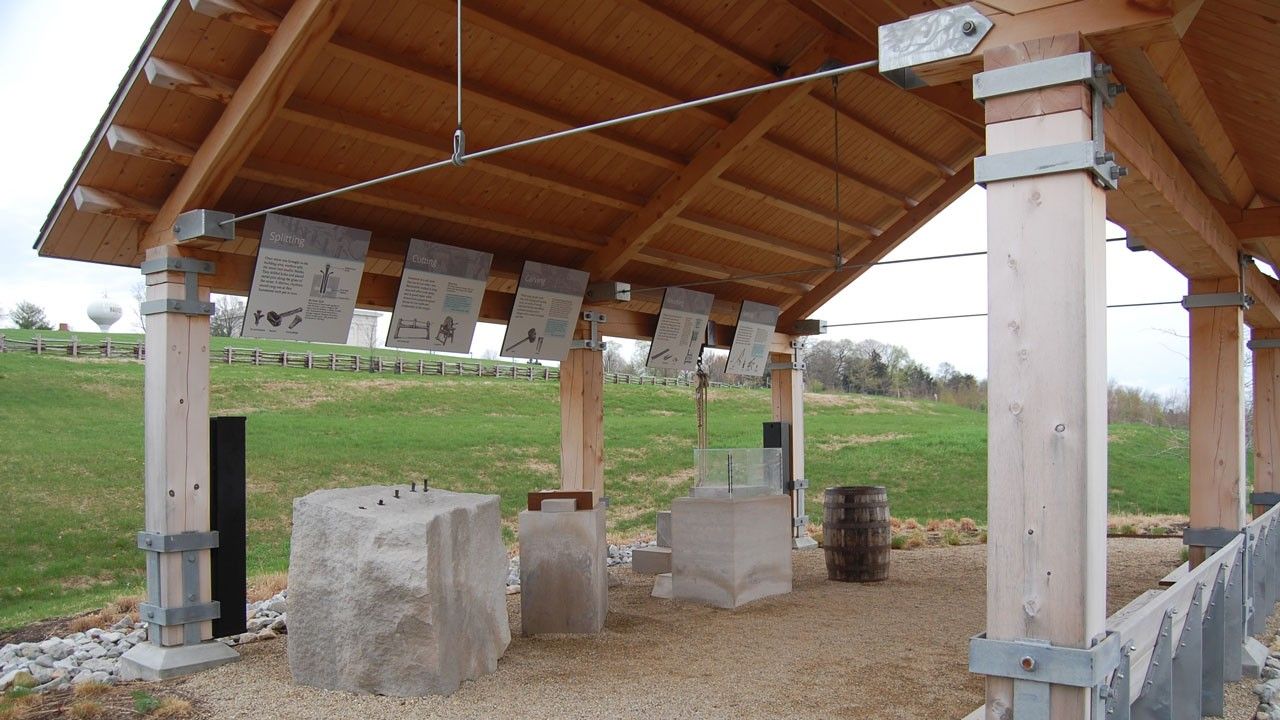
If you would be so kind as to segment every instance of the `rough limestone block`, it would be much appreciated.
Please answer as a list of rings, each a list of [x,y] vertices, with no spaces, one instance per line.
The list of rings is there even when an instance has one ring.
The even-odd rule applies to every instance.
[[[672,586],[672,576],[670,572],[659,574],[655,576],[655,581],[651,596],[656,598],[667,599],[672,599],[673,595]]]
[[[362,487],[317,491],[294,501],[288,608],[288,654],[291,673],[296,683],[336,690],[397,696],[416,696],[453,693],[463,681],[493,673],[510,640],[505,590],[508,557],[501,537],[499,496],[447,492],[439,489],[413,493],[402,487],[396,500],[391,487]]]
[[[606,620],[608,601],[607,545],[605,535],[605,508],[598,505],[595,509],[564,512],[522,511],[519,515],[519,526],[522,634],[526,636],[549,633],[587,634],[600,632]]]
[[[642,547],[633,549],[632,558],[632,571],[640,574],[654,575],[671,572],[671,549],[666,547]]]
[[[698,602],[724,608],[734,608],[764,597],[788,593],[792,590],[791,533],[790,529],[791,505],[789,496],[774,495],[740,498],[689,497],[676,499],[672,506],[672,578],[674,599]]]
[[[656,515],[656,524],[657,546],[667,548],[671,547],[671,511],[659,511]]]

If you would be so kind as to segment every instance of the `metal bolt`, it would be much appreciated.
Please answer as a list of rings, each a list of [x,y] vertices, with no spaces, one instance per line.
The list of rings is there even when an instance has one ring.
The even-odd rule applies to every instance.
[[[187,562],[190,563],[194,563],[196,559],[194,555],[189,555],[187,558]]]
[[[379,499],[377,503],[380,506],[382,506],[386,503],[384,503],[383,499]]]
[[[972,20],[965,20],[961,27],[961,31],[964,35],[969,36],[974,35],[978,30],[976,23]]]
[[[400,499],[400,493],[399,489],[395,489],[393,497],[396,499]]]
[[[1115,157],[1114,153],[1110,151],[1099,153],[1095,155],[1095,164],[1099,165],[1114,161]]]
[[[416,482],[411,482],[411,492],[416,492]]]
[[[144,541],[145,545],[149,547],[153,545],[153,540],[151,537],[147,537]]]
[[[1065,425],[1060,423],[1055,426],[1055,431],[1059,433],[1061,433],[1065,431]]]
[[[1020,664],[1023,670],[1030,672],[1035,670],[1036,664],[1035,659],[1030,656],[1025,656],[1020,659]]]

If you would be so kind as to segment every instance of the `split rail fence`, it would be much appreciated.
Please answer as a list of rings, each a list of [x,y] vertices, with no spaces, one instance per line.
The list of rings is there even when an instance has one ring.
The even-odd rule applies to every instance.
[[[211,364],[242,364],[336,371],[431,375],[448,375],[505,378],[530,381],[559,381],[559,369],[540,365],[507,365],[460,361],[450,362],[439,360],[371,357],[352,354],[281,351],[229,347],[211,354]],[[38,338],[27,340],[8,339],[0,333],[0,352],[27,352],[43,355],[94,358],[145,359],[145,344],[138,342],[121,342],[108,339],[95,343],[81,343],[77,340],[53,340]],[[669,378],[606,372],[603,379],[606,384],[669,386],[691,386],[693,382],[682,378]],[[733,387],[729,384],[712,382],[713,387]]]
[[[1280,595],[1280,506],[1273,506],[1198,566],[1188,571],[1185,566],[1170,576],[1179,578],[1170,587],[1146,591],[1107,620],[1105,637],[1089,653],[1090,669],[1101,682],[1094,686],[1084,673],[1077,687],[1092,687],[1094,708],[1090,717],[1111,720],[1197,720],[1205,716],[1222,717],[1224,710],[1224,684],[1242,679],[1246,660],[1245,647],[1251,636],[1262,633]],[[991,673],[1015,679],[1015,712],[1020,718],[1016,697],[1030,699],[1026,717],[1039,717],[1038,688],[1046,678],[1036,678],[1037,665],[1061,674],[1069,664],[1046,649],[1046,662],[1014,658],[1032,670]],[[971,647],[970,666],[975,673],[986,669],[975,648]],[[968,717],[974,719],[986,717],[981,707]]]

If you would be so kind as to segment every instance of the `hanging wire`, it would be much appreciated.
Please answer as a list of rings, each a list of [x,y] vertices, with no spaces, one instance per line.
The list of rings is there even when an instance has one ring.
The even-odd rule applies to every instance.
[[[464,165],[466,160],[465,141],[465,134],[463,128],[462,79],[462,0],[456,0],[456,93],[457,125],[453,138],[451,161],[453,165],[460,167]]]
[[[835,267],[838,271],[845,264],[841,246],[841,230],[840,155],[839,122],[839,76],[832,76],[833,100],[832,108],[833,116],[833,153],[834,175],[834,209],[835,231]]]
[[[964,314],[920,317],[869,321],[838,323],[828,323],[827,328],[862,326],[901,323],[986,317],[989,313],[972,313]],[[1174,305],[1181,305],[1180,299],[1172,301],[1161,301],[1114,304],[1105,306],[1109,309],[1129,308]]]

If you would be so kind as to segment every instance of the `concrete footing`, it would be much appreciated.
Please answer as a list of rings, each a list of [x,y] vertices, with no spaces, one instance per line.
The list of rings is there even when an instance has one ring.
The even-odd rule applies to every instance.
[[[793,549],[802,550],[816,549],[819,547],[817,541],[808,535],[807,534],[793,539],[792,545]]]
[[[792,534],[790,530],[791,500],[783,495],[737,498],[688,497],[675,499],[672,506],[672,578],[674,599],[699,602],[723,608],[734,608],[764,597],[788,593],[792,591]]]
[[[1261,677],[1262,671],[1269,656],[1269,651],[1268,647],[1253,637],[1246,637],[1243,648],[1243,674],[1245,678],[1257,679]]]
[[[671,572],[671,549],[667,547],[643,547],[634,549],[632,553],[632,571],[639,574],[654,575]]]
[[[139,680],[153,682],[196,673],[236,661],[241,659],[236,651],[221,642],[209,641],[194,645],[158,646],[148,642],[139,643],[120,657],[120,675],[123,680]]]
[[[522,511],[519,516],[522,634],[526,636],[549,633],[593,634],[602,631],[607,615],[609,577],[607,567],[607,545],[605,531],[605,508],[602,504],[591,510],[551,511],[544,500],[543,511]]]

